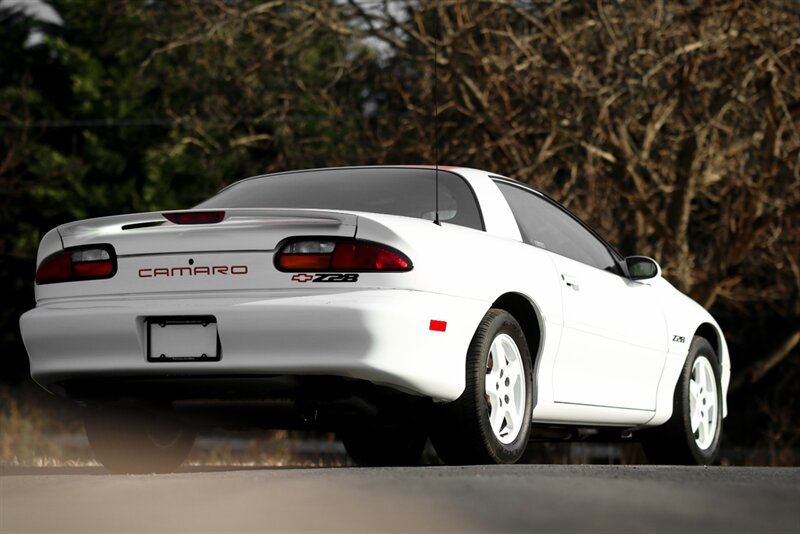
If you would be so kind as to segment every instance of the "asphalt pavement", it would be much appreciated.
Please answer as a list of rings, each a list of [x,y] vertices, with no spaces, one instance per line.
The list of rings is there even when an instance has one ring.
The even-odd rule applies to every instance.
[[[98,467],[32,468],[5,467],[0,469],[0,532],[170,532],[333,532],[528,532],[532,531],[609,532],[800,532],[800,468],[518,465],[508,466],[385,468],[184,468],[179,474],[115,476]]]

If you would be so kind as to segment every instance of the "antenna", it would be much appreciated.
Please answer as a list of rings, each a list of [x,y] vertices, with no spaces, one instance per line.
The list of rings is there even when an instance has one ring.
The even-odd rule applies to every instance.
[[[439,214],[439,149],[438,126],[438,109],[437,88],[438,72],[437,68],[438,62],[438,57],[437,52],[438,48],[439,28],[439,13],[435,11],[434,59],[433,72],[433,88],[432,86],[434,105],[434,149],[435,171],[435,216],[434,223],[441,226]]]

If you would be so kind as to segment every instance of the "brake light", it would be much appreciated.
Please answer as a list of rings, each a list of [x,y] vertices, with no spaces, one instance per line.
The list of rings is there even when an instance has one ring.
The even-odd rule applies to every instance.
[[[111,274],[113,270],[113,264],[109,261],[94,261],[96,262],[80,263],[73,263],[72,267],[74,275],[78,278],[100,278],[105,277]]]
[[[66,249],[51,255],[44,259],[37,269],[35,280],[37,284],[44,284],[62,282],[101,279],[113,277],[116,272],[116,259],[114,251],[109,245]]]
[[[70,279],[72,274],[72,268],[70,254],[63,251],[50,256],[42,261],[36,272],[35,280],[37,284],[52,282],[66,281]]]
[[[398,253],[378,245],[357,243],[339,243],[333,255],[332,268],[338,271],[363,270],[392,271],[404,271],[409,269],[410,262],[405,258],[401,257]]]
[[[361,240],[318,240],[303,239],[288,242],[281,247],[276,255],[275,264],[278,269],[285,272],[327,271],[346,272],[403,272],[411,270],[413,266],[409,258],[403,253],[385,245]]]
[[[162,213],[162,216],[174,224],[213,224],[221,222],[225,216],[225,211],[199,211],[193,212],[172,212]]]

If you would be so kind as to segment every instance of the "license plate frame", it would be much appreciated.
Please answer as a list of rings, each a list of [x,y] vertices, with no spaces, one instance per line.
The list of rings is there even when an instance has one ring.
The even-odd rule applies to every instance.
[[[206,315],[202,316],[157,316],[145,318],[147,345],[146,357],[148,362],[155,363],[198,362],[212,362],[221,360],[221,346],[218,333],[217,321],[214,316]]]

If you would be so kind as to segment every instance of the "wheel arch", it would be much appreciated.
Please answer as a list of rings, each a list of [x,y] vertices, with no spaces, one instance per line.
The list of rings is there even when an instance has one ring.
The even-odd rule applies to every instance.
[[[710,323],[704,322],[698,326],[693,336],[701,337],[707,340],[714,350],[721,366],[722,364],[723,355],[721,349],[721,344],[720,333],[716,327]]]
[[[535,384],[544,338],[544,326],[541,313],[535,303],[521,293],[509,292],[502,295],[495,300],[491,307],[505,310],[513,316],[521,326],[532,358],[531,365]],[[536,403],[536,397],[533,398],[534,406]]]
[[[535,305],[526,297],[519,293],[510,292],[502,295],[495,300],[491,307],[502,309],[514,316],[522,328],[527,342],[533,356],[536,357],[542,340],[542,324],[541,315]]]
[[[727,417],[728,409],[727,395],[730,382],[730,355],[728,349],[727,344],[720,328],[717,324],[706,321],[700,324],[697,328],[694,335],[705,338],[711,345],[717,356],[721,372],[720,381],[722,401],[722,407],[723,417]]]

